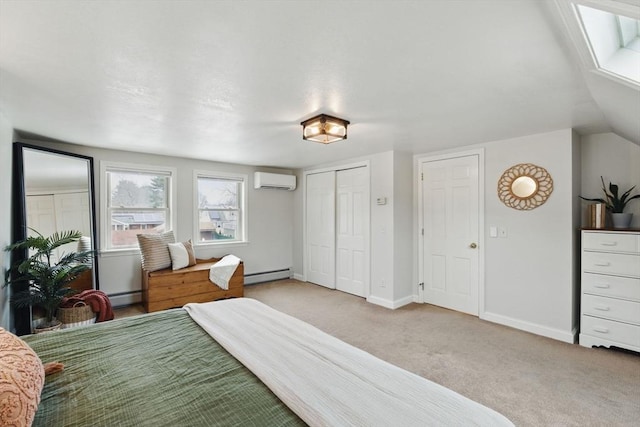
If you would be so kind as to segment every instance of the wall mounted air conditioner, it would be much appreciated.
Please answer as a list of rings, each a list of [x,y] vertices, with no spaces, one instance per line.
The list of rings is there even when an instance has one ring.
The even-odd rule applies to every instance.
[[[294,175],[277,174],[273,173],[255,172],[254,177],[254,189],[261,189],[265,188],[276,189],[282,189],[292,191],[296,189],[296,176]]]

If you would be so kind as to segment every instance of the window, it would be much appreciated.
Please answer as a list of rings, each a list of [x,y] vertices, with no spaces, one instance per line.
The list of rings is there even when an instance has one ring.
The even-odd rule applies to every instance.
[[[638,19],[576,3],[576,8],[586,41],[594,58],[596,67],[628,81],[640,84],[640,23]]]
[[[138,247],[136,234],[150,234],[161,233],[172,229],[172,214],[171,210],[172,180],[175,175],[174,169],[150,169],[142,167],[115,165],[106,165],[103,169],[103,178],[105,185],[103,192],[106,196],[106,209],[103,230],[104,249],[109,250],[133,248]]]
[[[245,203],[245,188],[246,176],[240,175],[231,175],[201,172],[196,172],[196,193],[197,207],[196,211],[197,217],[195,222],[196,226],[196,240],[200,243],[205,243],[215,244],[247,241],[244,224],[246,220]]]

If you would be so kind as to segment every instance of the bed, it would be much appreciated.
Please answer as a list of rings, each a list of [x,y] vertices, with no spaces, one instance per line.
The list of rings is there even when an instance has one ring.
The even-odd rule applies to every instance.
[[[316,329],[312,326],[247,297],[200,304],[189,304],[183,308],[154,313],[52,333],[23,337],[44,362],[57,361],[64,363],[64,371],[47,377],[33,426],[178,426],[250,425],[261,426],[343,425],[513,425],[506,418],[494,411],[436,384],[380,360]]]

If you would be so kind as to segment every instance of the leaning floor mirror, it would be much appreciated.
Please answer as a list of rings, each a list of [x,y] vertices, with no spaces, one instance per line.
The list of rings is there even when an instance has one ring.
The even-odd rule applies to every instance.
[[[80,240],[58,248],[53,255],[59,257],[71,251],[96,250],[96,231],[93,168],[93,159],[89,157],[23,143],[14,143],[13,184],[13,242],[20,241],[34,234],[34,230],[46,237],[58,232],[76,230],[82,233]],[[90,289],[98,289],[98,273],[97,256],[91,262],[91,268],[72,282],[69,286],[78,291]],[[13,308],[15,330],[20,335],[31,332],[31,310]],[[12,264],[18,262],[29,254],[15,250],[12,254]]]

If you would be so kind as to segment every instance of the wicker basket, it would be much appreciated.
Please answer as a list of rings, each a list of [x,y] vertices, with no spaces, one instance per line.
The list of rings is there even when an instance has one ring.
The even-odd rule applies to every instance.
[[[58,307],[57,319],[61,321],[63,329],[78,326],[92,324],[96,322],[96,314],[92,311],[91,307],[80,301],[76,303],[73,307],[67,308]]]

